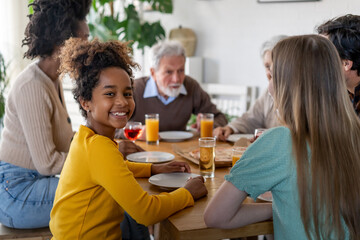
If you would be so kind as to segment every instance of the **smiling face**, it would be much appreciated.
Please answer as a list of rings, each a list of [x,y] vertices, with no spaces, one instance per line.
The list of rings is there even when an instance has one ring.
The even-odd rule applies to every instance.
[[[123,128],[133,113],[135,105],[133,97],[133,93],[129,76],[126,71],[118,67],[110,67],[101,71],[98,84],[92,91],[92,99],[89,101],[81,101],[81,105],[87,112],[87,125],[96,133],[114,139],[115,128]]]
[[[180,92],[180,88],[184,81],[185,77],[185,57],[181,56],[164,56],[160,61],[158,69],[151,68],[151,74],[157,85],[160,95],[167,97],[177,97]]]

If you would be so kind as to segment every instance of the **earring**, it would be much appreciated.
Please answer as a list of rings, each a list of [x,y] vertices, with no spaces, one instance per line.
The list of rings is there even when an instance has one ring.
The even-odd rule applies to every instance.
[[[90,113],[91,112],[89,108],[87,111],[87,113]]]

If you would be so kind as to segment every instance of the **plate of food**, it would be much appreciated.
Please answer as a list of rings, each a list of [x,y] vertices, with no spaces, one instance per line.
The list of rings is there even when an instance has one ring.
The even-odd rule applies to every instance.
[[[215,166],[218,167],[227,167],[232,166],[232,146],[216,146],[215,149]],[[199,164],[200,154],[200,148],[198,147],[193,147],[186,149],[182,149],[175,145],[173,145],[173,148],[174,152],[187,159],[196,164]]]
[[[148,163],[161,163],[168,162],[174,159],[175,157],[174,155],[166,152],[149,151],[145,151],[143,152],[139,152],[130,154],[126,157],[127,159],[128,160],[133,162]]]
[[[201,175],[190,173],[189,173],[173,172],[175,173],[162,173],[151,176],[148,181],[152,184],[161,188],[172,190],[185,186],[186,183],[189,178],[193,178]]]
[[[193,133],[184,131],[162,131],[164,132],[159,132],[160,139],[164,141],[173,142],[177,142],[184,141],[193,137]]]
[[[263,200],[261,201],[272,202],[272,200],[273,200],[271,191],[268,191],[258,196],[258,199]]]
[[[227,141],[234,142],[238,141],[241,137],[242,138],[250,139],[255,136],[252,134],[231,134],[227,139]]]

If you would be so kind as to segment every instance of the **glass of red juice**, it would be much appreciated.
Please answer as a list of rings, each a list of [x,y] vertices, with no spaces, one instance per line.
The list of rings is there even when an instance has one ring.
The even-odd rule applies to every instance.
[[[124,134],[126,137],[127,138],[132,141],[135,142],[136,138],[137,140],[141,134],[142,130],[143,130],[143,126],[141,122],[128,122],[125,127],[124,130]]]

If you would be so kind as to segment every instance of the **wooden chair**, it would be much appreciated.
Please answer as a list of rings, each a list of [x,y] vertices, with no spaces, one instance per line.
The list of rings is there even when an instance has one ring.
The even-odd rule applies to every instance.
[[[227,114],[231,116],[241,116],[245,112],[246,112],[259,96],[259,88],[254,86],[253,86],[222,84],[209,83],[207,84],[202,84],[203,89],[208,93],[211,97],[212,102],[217,105],[218,109]]]
[[[0,224],[0,239],[3,240],[15,239],[20,240],[50,240],[52,237],[51,231],[48,227],[35,229],[16,229],[5,227],[4,225]]]

